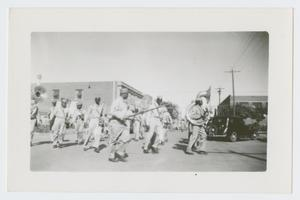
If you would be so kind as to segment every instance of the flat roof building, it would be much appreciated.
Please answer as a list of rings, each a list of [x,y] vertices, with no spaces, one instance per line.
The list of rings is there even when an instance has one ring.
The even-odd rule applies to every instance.
[[[267,110],[268,104],[268,96],[235,96],[235,103],[237,107],[237,105],[246,106],[251,106],[257,108],[266,108]],[[228,95],[218,106],[218,115],[221,116],[228,116],[233,114],[233,99],[232,95]]]
[[[94,103],[95,97],[101,97],[101,101],[105,103],[105,112],[109,112],[112,103],[120,94],[120,88],[127,88],[129,92],[129,100],[134,101],[143,97],[143,93],[131,86],[121,81],[105,81],[101,82],[61,82],[53,83],[49,82],[40,84],[45,88],[47,92],[48,98],[39,103],[39,107],[41,112],[49,112],[51,105],[51,101],[54,99],[58,100],[62,98],[66,98],[72,100],[76,100],[80,99],[83,104],[83,108],[86,109],[90,105]]]

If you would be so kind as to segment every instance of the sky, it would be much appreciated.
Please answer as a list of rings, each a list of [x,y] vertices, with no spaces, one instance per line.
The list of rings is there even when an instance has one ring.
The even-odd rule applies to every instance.
[[[154,96],[160,96],[179,105],[183,109],[194,99],[199,91],[206,90],[211,86],[211,102],[213,106],[218,104],[218,94],[216,88],[222,87],[221,100],[232,94],[232,74],[224,72],[233,69],[241,71],[234,74],[236,95],[267,95],[268,89],[268,34],[264,32],[152,32],[145,33],[141,32],[134,33],[130,32],[124,33],[120,32],[112,33],[107,32],[89,33],[82,32],[74,33],[48,33],[31,33],[31,63],[32,67],[31,76],[32,82],[36,81],[36,74],[42,74],[42,82],[65,82],[100,81],[124,81],[144,93]]]

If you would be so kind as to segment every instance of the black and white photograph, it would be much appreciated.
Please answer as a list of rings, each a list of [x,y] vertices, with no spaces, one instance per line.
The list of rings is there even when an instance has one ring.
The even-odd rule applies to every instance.
[[[28,144],[30,151],[30,171],[99,172],[141,172],[188,172],[192,171],[203,172],[226,172],[230,171],[247,172],[263,172],[267,170],[268,114],[269,32],[251,31],[247,32],[31,32],[31,81],[30,140]]]

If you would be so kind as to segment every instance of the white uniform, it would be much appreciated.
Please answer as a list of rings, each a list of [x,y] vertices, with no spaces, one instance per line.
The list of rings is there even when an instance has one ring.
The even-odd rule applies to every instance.
[[[168,108],[162,107],[162,116],[163,132],[163,141],[167,141],[168,139],[167,140],[167,135],[168,129],[170,125],[172,122],[172,118],[170,114],[167,109]]]
[[[196,147],[198,151],[206,151],[206,138],[207,136],[204,127],[207,121],[206,110],[203,106],[198,105],[194,104],[188,111],[189,115],[191,120],[190,123],[191,134],[189,138],[189,142],[187,148],[187,152],[192,152],[192,148],[196,143],[197,142],[199,143]]]
[[[30,143],[32,144],[32,142],[34,134],[35,128],[37,124],[38,111],[38,107],[35,103],[35,105],[32,105],[31,110],[31,139]]]
[[[141,120],[141,115],[137,115],[136,117],[135,115],[133,126],[133,132],[135,136],[135,139],[138,140],[142,137],[141,132],[141,122],[142,118]]]
[[[130,139],[129,128],[126,123],[126,119],[123,118],[128,115],[129,115],[128,105],[126,101],[123,98],[119,97],[112,104],[111,109],[111,113],[112,117],[110,121],[110,126],[111,130],[110,131],[111,135],[110,140],[111,148],[110,155],[109,157],[113,159],[116,155],[116,153],[123,156],[126,151],[126,145],[129,141]]]
[[[104,108],[104,104],[101,103],[100,105],[95,104],[90,106],[87,113],[85,121],[89,121],[87,133],[87,138],[85,139],[84,146],[82,147],[86,148],[92,136],[93,138],[94,136],[94,142],[92,146],[95,148],[98,148],[99,146],[100,139],[103,131],[99,127],[100,118],[102,117]]]
[[[54,116],[55,118],[54,113],[54,111],[56,107],[57,106],[52,106],[50,109],[50,111],[48,115],[49,119],[50,131],[52,131],[52,127],[54,122]]]
[[[104,137],[108,137],[110,135],[109,130],[110,132],[109,125],[109,119],[106,115],[106,117],[104,117],[104,126],[103,130],[104,134]]]
[[[144,124],[149,127],[148,131],[145,132],[145,140],[144,149],[147,150],[152,147],[157,148],[160,143],[163,142],[164,138],[164,133],[163,126],[161,120],[161,114],[162,108],[158,108],[158,109],[153,110],[144,114]],[[153,102],[149,109],[155,108],[159,106],[158,105],[156,102]],[[152,138],[155,137],[155,139]],[[153,141],[155,142],[150,142]]]
[[[77,107],[74,111],[73,116],[74,117],[75,131],[77,135],[77,142],[78,144],[82,142],[83,141],[84,125],[84,119],[85,111],[82,109],[77,109]]]
[[[60,104],[59,106],[56,106],[53,112],[50,117],[51,120],[55,115],[55,119],[52,128],[53,133],[52,138],[53,145],[61,144],[63,139],[63,135],[65,130],[65,121],[68,113],[67,112],[68,109],[67,108],[63,108]]]

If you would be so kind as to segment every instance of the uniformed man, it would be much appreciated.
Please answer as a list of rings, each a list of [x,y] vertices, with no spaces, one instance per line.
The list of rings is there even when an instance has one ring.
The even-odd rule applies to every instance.
[[[135,141],[139,141],[137,140],[142,139],[141,130],[141,115],[136,115],[134,118],[133,126],[134,140]],[[135,108],[134,113],[138,113],[139,112],[138,108]]]
[[[163,131],[163,139],[162,137],[163,142],[167,142],[168,140],[168,128],[169,130],[171,123],[172,125],[172,121],[173,121],[171,116],[166,107],[162,107],[162,115]]]
[[[163,119],[166,117],[166,113],[168,113],[167,108],[164,106],[161,107],[156,110],[159,116],[160,122],[160,127],[161,131],[158,132],[158,136],[159,142],[160,144],[164,144],[166,140],[166,133],[167,129],[165,128],[164,127],[164,123],[166,119]],[[157,107],[162,105],[163,101],[162,97],[160,96],[158,97],[157,97],[155,106]]]
[[[57,147],[61,148],[63,146],[61,146],[63,142],[63,133],[64,135],[66,125],[65,124],[67,116],[68,118],[67,107],[67,102],[65,98],[61,99],[61,105],[56,105],[56,106],[53,112],[50,117],[51,120],[54,116],[55,118],[52,128],[52,142],[53,148],[57,148]]]
[[[109,131],[110,131],[109,126],[109,119],[110,117],[106,114],[105,113],[103,118],[104,122],[104,125],[103,130],[104,138],[108,138],[110,134]]]
[[[49,119],[49,126],[51,132],[52,128],[52,127],[54,123],[55,117],[55,115],[53,115],[57,102],[58,101],[54,99],[54,101],[53,99],[51,103],[52,105],[50,109],[50,111],[48,115]]]
[[[152,101],[152,104],[151,104],[149,109],[153,109],[153,110],[144,114],[144,123],[148,128],[146,129],[148,129],[145,133],[145,143],[143,148],[143,152],[145,153],[149,153],[149,150],[152,150],[152,153],[158,153],[158,147],[163,141],[163,137],[164,133],[162,121],[162,112],[163,108],[161,107],[159,108],[158,107],[160,106],[162,102],[162,98],[158,97],[156,101]],[[158,108],[157,110],[153,108]]]
[[[98,131],[100,130],[99,127],[102,122],[102,118],[104,110],[104,103],[101,102],[101,98],[100,97],[96,97],[95,99],[95,103],[88,108],[85,119],[85,123],[88,123],[87,137],[86,138],[83,146],[83,150],[85,151],[89,149],[88,144],[93,136],[94,140],[94,141],[92,145],[92,148],[94,148],[94,151],[98,153],[100,151],[99,148],[99,143],[102,135],[102,131]]]
[[[73,114],[74,122],[73,122],[75,126],[75,132],[77,136],[76,142],[78,143],[76,144],[81,144],[85,141],[83,140],[84,126],[84,118],[85,112],[82,108],[82,102],[80,101],[78,101],[76,105],[76,109],[75,109]]]
[[[110,131],[111,135],[110,140],[110,148],[109,161],[114,162],[120,161],[127,162],[126,157],[128,157],[128,155],[126,151],[126,147],[130,140],[130,137],[129,128],[126,123],[126,121],[130,115],[128,103],[127,101],[128,97],[128,89],[124,88],[123,87],[120,91],[120,97],[115,100],[112,104],[111,108]]]
[[[127,118],[126,121],[126,126],[129,127],[129,132],[130,134],[133,133],[133,129],[134,117],[130,117],[132,118]],[[133,115],[134,113],[134,106],[130,104],[129,106],[128,104],[128,109],[127,114],[129,115]]]
[[[199,95],[197,95],[196,99],[194,104],[191,105],[187,111],[187,118],[190,124],[191,136],[190,134],[189,141],[186,151],[187,154],[193,154],[192,149],[196,142],[198,142],[197,149],[195,150],[201,154],[207,154],[206,149],[206,137],[207,137],[204,126],[207,122],[208,119],[207,110],[202,106],[203,102],[202,98],[206,98]]]
[[[34,135],[36,125],[37,126],[39,111],[37,103],[35,100],[31,100],[31,137],[30,144],[32,147],[32,142]]]
[[[66,109],[65,109],[67,112],[66,122],[65,120],[66,127],[67,129],[71,128],[72,124],[72,116],[70,112],[71,110],[71,100],[69,99],[65,99],[66,103]],[[65,134],[62,135],[62,140],[64,141]]]

